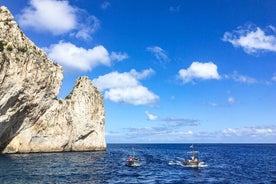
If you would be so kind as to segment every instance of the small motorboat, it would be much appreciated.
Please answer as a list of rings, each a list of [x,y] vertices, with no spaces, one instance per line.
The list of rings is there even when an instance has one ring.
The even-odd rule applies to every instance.
[[[127,159],[127,163],[126,161],[127,166],[134,167],[140,166],[139,158],[137,156],[136,158],[133,150],[132,151],[132,156],[129,156]]]
[[[198,159],[195,154],[198,154],[199,152],[194,150],[194,146],[193,144],[189,147],[193,150],[189,153],[191,153],[191,159],[184,160],[183,164],[188,167],[202,167],[204,166],[204,162]]]

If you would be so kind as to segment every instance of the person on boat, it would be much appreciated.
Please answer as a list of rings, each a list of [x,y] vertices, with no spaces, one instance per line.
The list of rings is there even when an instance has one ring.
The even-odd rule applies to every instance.
[[[197,162],[199,160],[193,156],[191,157],[192,159],[192,161]]]

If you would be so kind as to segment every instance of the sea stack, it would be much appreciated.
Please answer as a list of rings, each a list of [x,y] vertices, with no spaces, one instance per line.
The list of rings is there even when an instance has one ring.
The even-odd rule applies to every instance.
[[[104,130],[105,124],[105,114],[102,94],[95,88],[87,76],[78,78],[71,93],[63,100],[57,99],[58,92],[62,83],[63,75],[62,67],[48,59],[44,51],[40,49],[24,35],[15,21],[12,15],[7,8],[2,6],[0,9],[0,153],[19,153],[42,152],[81,151],[106,150],[106,146]]]

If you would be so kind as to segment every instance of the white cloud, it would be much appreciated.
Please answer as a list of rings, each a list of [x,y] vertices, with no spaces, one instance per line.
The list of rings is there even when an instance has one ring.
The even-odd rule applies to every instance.
[[[26,28],[31,28],[37,31],[45,32],[49,32],[54,35],[58,35],[68,33],[70,33],[78,38],[85,39],[90,39],[92,34],[97,30],[100,24],[98,19],[94,16],[87,15],[84,11],[70,5],[68,0],[31,0],[30,5],[22,10],[22,14],[19,17],[19,25]],[[72,33],[73,31],[76,33]]]
[[[145,70],[140,73],[139,73],[134,70],[129,71],[131,72],[126,72],[122,73],[114,72],[101,76],[93,80],[94,85],[99,89],[99,90],[104,91],[104,96],[105,98],[115,102],[125,103],[135,105],[145,105],[155,103],[159,98],[159,97],[145,87],[141,85],[139,80],[137,80],[142,78],[138,77],[143,74],[143,77],[145,77],[151,73],[146,71],[150,71],[153,69],[148,69],[150,70]]]
[[[51,32],[56,35],[65,33],[72,30],[76,28],[77,24],[77,19],[76,15],[77,9],[69,5],[68,1],[45,0],[30,0],[30,7],[23,9],[23,13],[19,18],[19,24],[23,27],[29,27],[33,28],[37,30],[46,30]]]
[[[245,28],[240,27],[232,32],[226,32],[223,37],[223,41],[229,42],[235,47],[242,47],[246,53],[250,54],[254,54],[259,52],[260,51],[267,51],[276,52],[276,35],[267,35],[261,28],[251,25],[250,25]],[[276,29],[272,26],[267,27],[271,29],[274,31]]]
[[[128,72],[122,73],[117,72],[113,72],[102,76],[99,76],[97,79],[93,80],[94,84],[101,90],[103,90],[115,88],[134,87],[139,85],[139,81],[132,76],[127,73]]]
[[[148,120],[153,121],[157,120],[158,118],[158,116],[152,114],[147,111],[145,112]]]
[[[189,68],[179,70],[179,78],[185,83],[191,82],[194,79],[200,79],[204,80],[211,79],[220,79],[220,75],[218,74],[217,67],[213,62],[203,63],[201,63],[196,61],[192,63]]]
[[[73,68],[84,71],[93,69],[95,66],[100,65],[110,65],[111,61],[109,57],[108,51],[102,46],[97,46],[91,49],[85,49],[81,47],[76,46],[71,43],[66,42],[60,42],[60,43],[52,45],[50,47],[47,51],[50,58],[65,67],[72,68]]]
[[[101,76],[94,80],[94,84],[100,89],[98,90],[103,90],[115,88],[134,87],[141,85],[138,79],[142,79],[145,78],[150,75],[154,72],[152,69],[143,70],[142,72],[138,72],[134,69],[133,69],[129,72],[120,73],[118,72],[114,72]]]
[[[148,77],[154,74],[155,72],[154,70],[150,68],[151,69],[144,70],[141,72],[137,72],[136,70],[132,69],[130,72],[130,73],[134,78],[139,79],[143,79]]]
[[[166,53],[165,52],[161,47],[157,46],[153,46],[151,47],[147,47],[147,50],[154,54],[154,55],[158,61],[163,62],[168,62],[170,60]]]
[[[132,87],[117,88],[114,88],[110,89],[104,93],[105,98],[115,102],[126,103],[134,105],[144,105],[154,103],[158,98],[158,96],[157,96],[151,92],[145,87],[140,85]]]
[[[230,136],[234,134],[235,136],[237,132],[235,129],[229,128],[227,128],[223,130],[222,133],[226,136]]]
[[[69,42],[62,42],[62,41],[57,44],[54,44],[45,50],[48,54],[49,58],[60,64],[66,68],[73,69],[75,69],[83,71],[88,71],[99,65],[101,65],[110,66],[112,61],[117,58],[111,58],[111,57],[106,49],[101,45],[95,47],[91,49],[87,49],[80,47],[78,47],[73,44]]]

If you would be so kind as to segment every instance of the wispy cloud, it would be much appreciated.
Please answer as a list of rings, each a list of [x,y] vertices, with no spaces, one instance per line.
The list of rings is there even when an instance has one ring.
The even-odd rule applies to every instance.
[[[75,7],[71,6],[68,1],[64,0],[63,1],[55,0],[31,0],[29,6],[23,9],[21,15],[19,15],[19,25],[25,28],[30,28],[42,32],[49,32],[55,35],[59,35],[63,34],[68,33],[82,39],[90,39],[92,34],[98,29],[100,25],[99,21],[96,17],[91,15],[87,15],[85,11]]]
[[[187,69],[183,69],[179,70],[178,75],[179,79],[180,79],[185,83],[191,82],[195,79],[207,80],[210,79],[219,79],[221,78],[217,70],[217,66],[212,62],[203,63],[195,61]]]
[[[208,103],[208,104],[213,107],[216,107],[221,106],[216,102],[212,102]]]
[[[237,71],[234,71],[232,75],[230,75],[230,78],[237,82],[249,84],[252,84],[257,83],[257,80],[254,78],[247,76],[239,74]]]
[[[98,17],[92,16],[87,16],[85,22],[83,23],[79,23],[78,26],[78,30],[77,28],[76,33],[72,33],[73,36],[74,34],[76,38],[84,40],[88,40],[91,39],[93,34],[98,30],[100,26],[100,21],[96,18]]]
[[[236,102],[234,98],[235,97],[228,97],[228,103],[231,105],[235,103]]]
[[[111,52],[110,59],[111,57],[111,60],[121,61],[127,59],[128,57],[129,56],[125,53],[117,52]]]
[[[235,104],[239,104],[239,103],[233,96],[229,96],[225,101],[221,102],[210,102],[206,104],[213,107],[230,107]]]
[[[181,6],[182,5],[177,5],[175,6],[170,6],[169,9],[170,12],[178,12],[176,13],[180,12]]]
[[[268,26],[268,29],[272,30],[275,33],[269,35],[263,30],[259,27],[257,27],[253,25],[249,25],[245,27],[239,27],[235,30],[231,32],[226,32],[223,37],[223,41],[229,42],[235,47],[239,47],[243,48],[246,53],[251,54],[256,54],[259,52],[263,51],[267,51],[276,52],[276,40],[275,29],[272,25]]]
[[[236,143],[258,143],[268,142],[275,143],[276,137],[276,125],[258,126],[252,126],[236,128],[227,128],[216,131],[197,131],[186,129],[182,126],[173,126],[165,124],[161,124],[163,125],[153,127],[149,126],[144,127],[128,128],[121,131],[106,135],[108,140],[126,140],[130,142],[150,142],[163,143],[170,142],[168,143],[184,142],[188,142],[213,143],[229,143],[227,142]]]
[[[171,61],[170,60],[166,53],[161,47],[157,46],[150,46],[152,47],[147,47],[147,51],[151,52],[159,62],[164,63],[169,62],[167,61]]]
[[[276,82],[276,74],[274,74],[271,79],[271,81]]]
[[[171,124],[169,125],[185,126],[198,126],[200,124],[198,120],[194,119],[181,118],[175,117],[160,117],[150,113],[147,110],[145,113],[146,115],[148,120],[153,121],[158,121],[170,123],[171,121],[171,123],[175,123],[176,124]]]
[[[101,65],[110,66],[112,62],[112,61],[116,61],[121,60],[127,58],[127,54],[123,53],[124,54],[114,52],[110,55],[108,51],[106,50],[104,46],[100,45],[95,47],[91,49],[86,49],[81,47],[77,47],[77,46],[69,42],[62,42],[62,41],[57,44],[53,44],[48,48],[45,49],[51,59],[65,67],[67,69],[72,70],[89,71],[93,69],[95,67]],[[113,56],[115,55],[116,57]]]
[[[129,128],[125,129],[125,136],[126,136],[128,140],[134,140],[140,142],[163,142],[161,143],[168,142],[179,142],[179,141],[183,142],[183,140],[189,140],[189,138],[193,137],[194,133],[190,130],[187,130],[179,129],[179,127],[175,128],[174,129],[167,126],[158,126],[154,127],[150,127],[134,128]]]
[[[141,72],[140,73],[133,69],[129,72],[120,73],[118,72],[113,72],[99,77],[93,80],[93,82],[98,89],[104,92],[104,97],[114,102],[131,104],[132,105],[147,105],[155,103],[159,98],[157,95],[150,91],[146,87],[141,84],[139,80],[145,78],[153,73],[152,69],[145,70]]]
[[[170,117],[166,118],[162,118],[159,120],[166,122],[170,122],[177,123],[177,125],[188,126],[196,126],[200,125],[199,121],[195,119],[180,118],[176,117]]]
[[[111,3],[107,1],[103,2],[101,5],[101,9],[105,10],[111,6]]]
[[[238,128],[227,128],[221,131],[224,136],[230,137],[228,136],[235,137],[245,137],[247,136],[253,138],[261,137],[265,137],[272,136],[276,138],[276,126],[271,125],[273,126],[253,126]]]

